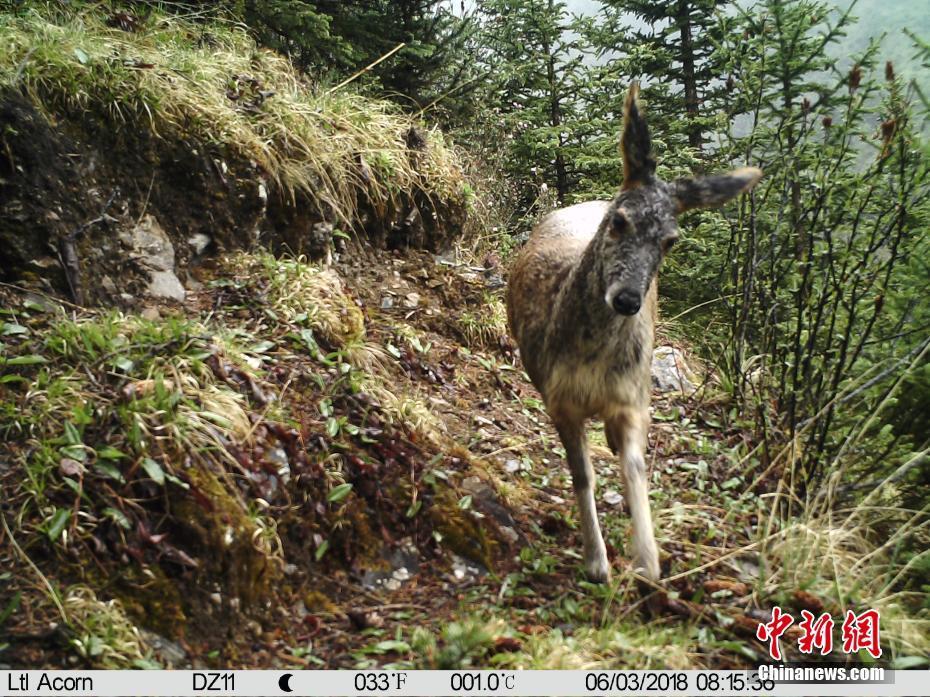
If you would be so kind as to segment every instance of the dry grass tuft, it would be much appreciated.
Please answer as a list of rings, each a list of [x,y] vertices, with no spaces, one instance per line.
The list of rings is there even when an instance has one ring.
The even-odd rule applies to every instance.
[[[457,323],[467,347],[474,349],[495,349],[508,339],[508,329],[506,307],[500,295],[485,293],[481,307],[477,311],[465,310],[458,316]]]
[[[867,608],[880,611],[882,646],[893,651],[893,657],[930,655],[930,612],[914,613],[915,598],[911,594],[895,591],[896,581],[900,580],[902,567],[894,554],[904,541],[906,531],[914,532],[905,523],[889,536],[881,533],[856,510],[844,518],[844,511],[790,523],[767,539],[764,554],[769,573],[764,588],[773,595],[779,590],[805,589],[819,597],[826,599],[838,610],[855,609],[858,613]]]
[[[260,273],[268,280],[267,299],[273,309],[290,323],[300,324],[307,323],[330,346],[342,348],[356,345],[364,340],[365,334],[364,318],[360,309],[346,293],[337,273],[310,264],[302,257],[276,257],[266,253],[255,255],[239,254],[230,261],[231,265],[246,275]]]
[[[108,669],[120,669],[144,667],[154,667],[149,662],[150,651],[137,628],[126,615],[121,603],[117,600],[100,601],[93,590],[86,586],[76,585],[69,588],[63,604],[67,614],[71,638],[70,643],[81,656],[97,668]]]
[[[306,193],[323,217],[354,227],[361,203],[380,214],[396,210],[400,193],[421,191],[427,198],[464,203],[469,193],[455,154],[437,129],[426,131],[427,147],[412,156],[405,139],[410,128],[424,126],[389,103],[366,98],[345,90],[328,92],[307,83],[284,57],[257,47],[242,26],[202,25],[174,15],[151,13],[140,31],[128,32],[106,25],[107,16],[98,4],[73,8],[32,3],[15,13],[0,14],[0,87],[24,91],[51,114],[62,111],[101,118],[113,125],[130,124],[149,129],[155,134],[181,133],[218,144],[256,163],[293,201],[297,192]]]

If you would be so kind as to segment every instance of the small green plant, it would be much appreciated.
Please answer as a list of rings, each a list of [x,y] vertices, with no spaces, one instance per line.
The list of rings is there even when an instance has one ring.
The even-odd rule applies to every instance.
[[[438,638],[426,629],[414,629],[411,640],[412,649],[419,658],[419,667],[432,669],[449,670],[483,666],[486,654],[493,645],[497,624],[474,619],[452,622],[443,628]]]

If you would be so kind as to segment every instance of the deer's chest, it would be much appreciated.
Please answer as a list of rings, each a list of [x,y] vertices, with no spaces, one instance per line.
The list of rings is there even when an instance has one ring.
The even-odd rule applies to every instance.
[[[564,343],[560,350],[553,351],[553,360],[545,390],[546,402],[560,404],[586,416],[608,413],[619,407],[627,406],[642,407],[649,403],[649,378],[652,347],[652,337],[648,327],[639,327],[634,323],[623,330],[616,330],[605,335],[586,337],[582,330],[574,341]]]

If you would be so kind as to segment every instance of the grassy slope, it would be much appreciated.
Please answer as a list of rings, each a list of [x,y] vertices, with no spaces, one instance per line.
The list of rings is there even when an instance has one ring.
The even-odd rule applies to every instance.
[[[156,12],[125,28],[97,6],[63,12],[41,3],[28,3],[14,14],[0,14],[0,86],[25,91],[52,115],[104,116],[112,127],[146,128],[162,136],[192,138],[226,146],[255,163],[288,195],[303,192],[330,217],[351,229],[356,224],[361,201],[370,200],[376,210],[396,207],[399,194],[420,189],[426,196],[442,200],[464,197],[464,183],[454,155],[437,129],[421,134],[428,142],[415,165],[408,156],[407,133],[419,123],[403,116],[390,104],[363,98],[348,89],[331,92],[310,86],[283,57],[256,47],[241,26],[203,25]]]
[[[751,633],[770,605],[809,609],[881,608],[884,649],[896,658],[926,655],[928,626],[889,587],[891,549],[875,546],[856,514],[778,522],[767,517],[777,476],[762,474],[746,440],[725,399],[657,398],[651,444],[656,525],[673,600],[658,618],[647,621],[624,553],[630,525],[614,495],[622,490],[618,467],[594,432],[602,514],[618,577],[611,587],[591,586],[581,576],[571,490],[558,441],[533,391],[497,346],[507,346],[501,321],[489,319],[475,333],[474,311],[500,299],[480,281],[436,265],[431,258],[382,256],[340,269],[365,311],[365,324],[328,275],[294,261],[242,256],[225,261],[203,279],[208,283],[177,319],[145,320],[94,313],[66,319],[32,297],[8,300],[6,356],[37,357],[7,362],[3,402],[15,429],[6,431],[16,466],[4,479],[4,490],[15,490],[12,520],[19,545],[49,577],[64,608],[55,611],[36,573],[9,549],[28,611],[8,620],[12,634],[29,633],[29,618],[65,617],[60,638],[93,666],[164,660],[136,628],[153,626],[150,601],[123,588],[120,603],[105,605],[115,592],[86,566],[87,557],[107,569],[138,542],[139,525],[149,526],[149,541],[123,574],[138,566],[184,595],[234,569],[276,569],[218,583],[226,616],[178,603],[190,620],[155,624],[162,634],[184,637],[189,656],[223,665],[601,667],[739,666],[759,661],[761,648]],[[203,544],[160,506],[161,490],[182,510],[185,483],[210,497],[235,498],[226,510],[253,545],[212,552],[208,520]],[[379,552],[411,540],[419,550],[419,570],[395,591],[372,589],[359,582],[366,572],[382,568]],[[464,573],[454,551],[490,564],[491,575]],[[15,644],[18,660],[30,655],[55,663],[64,654]],[[197,468],[232,479],[236,486],[208,490]],[[249,592],[281,609],[272,615],[244,602]],[[284,457],[293,481],[275,486],[274,475]],[[518,542],[498,534],[500,507]],[[247,619],[255,634],[247,642],[233,629]],[[131,423],[155,441],[133,442]],[[281,431],[296,430],[298,447],[292,450]],[[388,295],[397,298],[396,308],[377,310]],[[415,308],[403,305],[412,292],[419,296]],[[201,570],[184,567],[184,554]]]

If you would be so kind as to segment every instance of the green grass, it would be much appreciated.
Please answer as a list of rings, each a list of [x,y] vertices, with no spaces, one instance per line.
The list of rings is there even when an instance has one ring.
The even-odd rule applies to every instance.
[[[53,3],[28,2],[18,12],[0,14],[0,87],[25,91],[51,114],[69,113],[82,118],[101,119],[113,125],[130,124],[166,138],[176,134],[218,144],[254,162],[292,199],[297,191],[311,194],[310,200],[351,229],[355,226],[360,206],[369,202],[376,212],[396,209],[399,193],[421,191],[429,198],[464,202],[467,192],[457,157],[438,130],[427,130],[428,147],[412,158],[404,138],[411,127],[424,127],[388,103],[366,98],[346,88],[333,92],[307,82],[284,57],[257,47],[241,26],[215,24],[205,25],[154,11],[146,16],[138,32],[107,26],[108,12],[99,4],[64,9]]]
[[[436,446],[423,451],[406,440],[428,443],[437,425],[435,416],[417,396],[398,386],[373,356],[389,360],[366,334],[364,317],[335,274],[297,259],[259,253],[226,258],[205,291],[214,295],[213,311],[201,319],[167,316],[154,319],[113,311],[46,309],[14,297],[0,315],[0,410],[5,414],[0,449],[12,468],[0,484],[9,513],[4,518],[17,551],[13,564],[27,604],[60,618],[62,637],[90,666],[136,667],[152,660],[145,640],[133,623],[185,623],[187,584],[215,584],[224,597],[242,599],[242,606],[271,596],[285,560],[322,574],[346,555],[378,552],[382,538],[373,534],[361,487],[372,475],[399,477],[378,511],[397,510],[398,525],[433,525],[420,511],[430,498],[414,503],[412,470],[396,462],[389,476],[382,470],[384,458],[413,458],[410,466],[422,467]],[[266,456],[286,448],[287,471],[273,490],[259,488],[281,461]],[[452,487],[444,480],[430,487],[432,495]],[[164,636],[175,636],[176,626],[153,627]],[[425,353],[430,350],[411,333],[406,339]],[[0,610],[15,599],[0,593]],[[177,563],[187,564],[187,576],[176,575]],[[132,558],[120,558],[123,549],[133,550]]]

